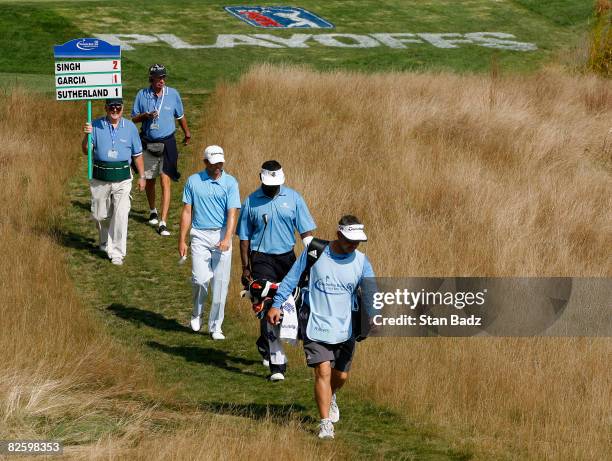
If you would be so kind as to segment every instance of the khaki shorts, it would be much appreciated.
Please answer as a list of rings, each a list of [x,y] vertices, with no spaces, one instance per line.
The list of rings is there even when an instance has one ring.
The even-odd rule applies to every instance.
[[[163,167],[163,155],[159,157],[155,156],[151,154],[145,149],[143,152],[144,166],[144,175],[145,179],[154,179],[158,177],[162,171]]]

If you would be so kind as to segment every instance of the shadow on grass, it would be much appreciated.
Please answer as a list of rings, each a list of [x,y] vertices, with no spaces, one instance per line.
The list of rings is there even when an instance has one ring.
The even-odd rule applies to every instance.
[[[144,224],[148,224],[148,216],[146,211],[141,211],[130,209],[129,218],[137,222]],[[73,207],[81,209],[88,212],[91,212],[91,207],[90,202],[79,201],[77,200],[72,200],[71,204]]]
[[[107,253],[99,249],[94,238],[84,236],[71,231],[68,231],[55,227],[48,230],[48,234],[52,236],[58,243],[65,247],[88,252],[93,255],[97,256],[102,259],[108,259]]]
[[[197,407],[201,410],[218,414],[223,414],[243,417],[258,420],[268,419],[277,424],[285,424],[290,420],[296,420],[303,424],[311,424],[317,421],[311,416],[304,414],[306,407],[298,404],[281,404],[259,403],[238,404],[218,402],[204,402]]]
[[[169,319],[158,313],[149,311],[135,307],[128,306],[118,303],[113,303],[106,309],[118,317],[136,323],[140,323],[159,330],[166,331],[170,331],[187,332],[192,333],[189,328],[180,324],[176,319]]]
[[[226,351],[213,348],[194,346],[170,346],[153,341],[148,341],[146,344],[150,347],[164,353],[173,355],[184,358],[186,361],[191,362],[214,366],[225,370],[242,374],[260,377],[259,374],[248,370],[244,370],[233,365],[234,364],[249,365],[258,364],[259,361],[229,355]]]

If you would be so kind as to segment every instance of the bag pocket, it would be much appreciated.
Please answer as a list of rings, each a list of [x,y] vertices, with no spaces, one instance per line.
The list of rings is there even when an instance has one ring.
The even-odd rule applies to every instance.
[[[165,147],[165,143],[151,142],[146,144],[146,150],[152,155],[156,157],[160,157],[163,155]]]

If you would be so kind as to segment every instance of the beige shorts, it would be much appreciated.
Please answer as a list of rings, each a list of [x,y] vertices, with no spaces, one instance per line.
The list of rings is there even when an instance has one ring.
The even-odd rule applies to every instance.
[[[158,177],[162,171],[163,165],[163,155],[159,157],[155,156],[151,154],[145,149],[143,152],[144,168],[144,175],[145,179],[154,179]]]

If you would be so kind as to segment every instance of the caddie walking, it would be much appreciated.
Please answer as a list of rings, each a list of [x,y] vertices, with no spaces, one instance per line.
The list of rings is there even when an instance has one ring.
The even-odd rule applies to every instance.
[[[133,160],[139,175],[138,183],[140,191],[145,189],[144,168],[142,154],[142,147],[137,128],[130,120],[123,118],[123,99],[107,99],[105,104],[106,116],[94,120],[91,125],[86,123],[84,127],[85,136],[82,141],[82,149],[85,154],[88,150],[88,134],[92,133],[93,155],[93,177],[89,183],[92,196],[91,211],[99,232],[99,248],[105,251],[113,264],[122,266],[127,250],[127,240],[128,218],[130,207],[130,195],[132,184],[132,175],[130,165]]]
[[[305,250],[282,281],[267,315],[267,320],[275,326],[281,319],[281,308],[308,270],[308,283],[302,290],[302,303],[299,314],[300,328],[307,365],[314,369],[315,381],[314,385],[315,397],[321,419],[319,426],[319,438],[334,438],[334,424],[340,420],[340,413],[336,399],[336,393],[347,380],[355,349],[357,325],[352,325],[352,312],[357,303],[357,290],[364,283],[366,278],[374,277],[373,269],[367,257],[356,249],[360,243],[367,240],[363,225],[355,216],[345,215],[338,222],[337,239],[322,247],[314,263],[308,268],[309,253],[317,252],[311,249],[316,240]]]

